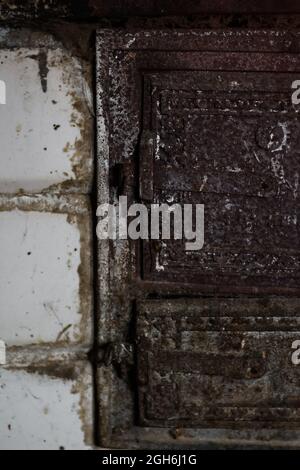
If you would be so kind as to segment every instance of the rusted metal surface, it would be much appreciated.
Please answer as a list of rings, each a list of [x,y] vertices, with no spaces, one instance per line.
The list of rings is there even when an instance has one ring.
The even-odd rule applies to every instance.
[[[299,3],[295,0],[286,0],[283,2],[277,0],[270,2],[255,0],[256,1],[245,0],[241,1],[235,0],[226,1],[216,0],[212,0],[208,2],[193,0],[188,0],[184,2],[181,0],[162,0],[159,2],[152,0],[146,0],[142,2],[134,0],[104,2],[101,0],[66,0],[62,1],[54,0],[40,0],[36,1],[32,0],[23,1],[13,0],[6,0],[1,2],[0,13],[0,18],[6,19],[25,18],[40,18],[45,19],[53,17],[75,19],[95,19],[103,17],[117,17],[122,18],[130,16],[142,16],[147,17],[173,15],[189,15],[215,13],[295,13],[299,12]]]
[[[156,188],[153,201],[165,202],[170,199],[180,203],[206,203],[208,218],[206,229],[206,248],[199,254],[184,253],[183,244],[168,244],[161,249],[145,244],[143,265],[141,274],[145,280],[175,282],[176,288],[184,282],[203,285],[203,291],[225,290],[229,284],[234,292],[258,292],[299,293],[297,246],[298,241],[297,208],[297,159],[295,155],[298,135],[297,112],[290,104],[290,86],[300,66],[298,55],[288,53],[292,44],[295,51],[299,46],[298,34],[257,32],[224,33],[208,32],[178,33],[168,42],[168,33],[161,32],[161,47],[155,51],[146,50],[156,48],[151,32],[136,36],[128,34],[124,35],[124,43],[110,64],[112,94],[115,98],[110,117],[110,131],[113,138],[110,148],[111,166],[130,160],[135,153],[139,152],[140,164],[141,193],[146,185]],[[157,144],[156,152],[144,145],[146,133],[152,133]],[[150,74],[151,69],[161,69],[163,73]],[[193,72],[194,69],[214,71],[210,73]],[[174,68],[187,72],[165,72]],[[157,255],[161,269],[156,271]],[[143,104],[141,97],[143,85],[145,89]],[[216,95],[207,100],[215,88]],[[270,236],[267,230],[271,225],[273,229]],[[291,71],[290,75],[284,75],[282,71]],[[151,152],[156,153],[152,163]],[[275,141],[268,145],[275,134]],[[195,171],[190,173],[191,163]],[[155,182],[151,183],[151,171]],[[238,42],[240,52],[236,52]]]
[[[157,242],[146,243],[144,250],[144,277],[153,281],[164,280],[178,283],[189,282],[212,286],[219,290],[226,284],[232,286],[236,292],[247,288],[257,292],[265,287],[274,288],[274,292],[292,291],[299,292],[299,215],[298,190],[299,168],[297,152],[299,138],[298,107],[291,104],[291,84],[298,77],[297,73],[282,73],[280,57],[254,53],[253,59],[239,54],[231,56],[221,55],[207,56],[207,65],[200,64],[201,68],[231,68],[233,56],[237,70],[243,67],[244,72],[175,72],[145,76],[145,89],[151,94],[145,98],[144,112],[149,119],[144,119],[144,132],[152,133],[156,147],[149,156],[148,149],[141,149],[141,163],[147,158],[152,168],[154,191],[152,200],[158,202],[205,204],[205,248],[200,252],[185,252],[185,246],[183,241],[162,242],[159,248]],[[285,54],[290,65],[296,72],[299,68],[298,56]],[[149,172],[144,173],[143,179],[149,182]],[[199,56],[193,55],[191,62],[196,63]],[[261,71],[245,73],[247,69],[256,69]],[[190,54],[186,53],[186,63]],[[200,60],[205,61],[203,53]]]
[[[290,104],[291,84],[300,71],[300,37],[298,32],[276,31],[146,31],[135,33],[100,31],[97,44],[98,180],[99,202],[116,202],[118,195],[126,194],[130,201],[155,202],[203,203],[207,206],[206,247],[194,255],[186,254],[182,245],[166,244],[164,254],[158,245],[135,246],[128,241],[99,242],[99,345],[105,350],[114,351],[113,360],[102,359],[98,371],[100,428],[101,443],[106,446],[159,448],[248,447],[300,447],[297,372],[290,363],[290,349],[299,329],[298,311],[299,299],[293,296],[299,293],[299,244],[297,170],[297,151],[299,136],[297,109]],[[132,364],[132,355],[116,353],[132,350],[136,344],[136,364]],[[155,270],[157,253],[162,270]]]
[[[241,427],[278,427],[289,428],[300,427],[299,400],[299,369],[292,364],[290,357],[291,344],[298,336],[300,319],[298,314],[299,302],[282,299],[225,299],[174,300],[165,301],[157,300],[143,302],[138,309],[138,344],[140,417],[142,424],[149,426],[168,426],[171,421],[174,426]]]

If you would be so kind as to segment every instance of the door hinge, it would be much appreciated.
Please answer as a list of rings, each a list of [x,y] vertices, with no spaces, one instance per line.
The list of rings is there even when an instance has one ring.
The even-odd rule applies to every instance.
[[[121,366],[130,367],[134,365],[134,346],[132,343],[124,342],[112,342],[97,348],[93,353],[93,362],[100,366],[108,367],[112,365],[117,366]]]
[[[130,381],[130,377],[135,363],[135,353],[133,344],[129,343],[117,342],[109,343],[103,347],[98,349],[97,354],[97,365],[101,367],[113,367],[120,378],[126,381]]]

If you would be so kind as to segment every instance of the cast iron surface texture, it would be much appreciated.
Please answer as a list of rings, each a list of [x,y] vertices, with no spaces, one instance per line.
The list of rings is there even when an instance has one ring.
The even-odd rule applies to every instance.
[[[129,201],[156,202],[199,202],[208,205],[206,242],[210,246],[189,258],[181,246],[167,244],[164,255],[160,244],[135,245],[127,241],[99,242],[99,344],[109,351],[98,371],[101,444],[109,446],[136,448],[299,448],[298,370],[291,364],[292,342],[297,339],[298,323],[299,263],[297,159],[299,132],[296,107],[291,105],[291,82],[298,77],[300,37],[298,32],[272,31],[148,31],[132,33],[105,30],[98,33],[97,43],[98,185],[99,202],[116,202],[119,195],[128,195]]]
[[[216,70],[204,71],[178,70],[144,75],[145,84],[144,131],[148,136],[152,135],[150,151],[143,147],[141,153],[143,197],[154,202],[205,204],[205,245],[201,251],[185,251],[185,240],[144,243],[143,253],[143,279],[169,281],[177,284],[189,282],[202,285],[201,290],[213,290],[231,289],[238,292],[267,290],[274,293],[299,292],[299,206],[298,199],[299,167],[298,154],[300,131],[297,117],[298,109],[291,102],[291,85],[298,75],[287,70],[298,70],[298,56],[287,54],[288,66],[282,64],[283,55],[259,54],[228,53],[216,54],[209,52],[198,54],[186,52],[188,63],[181,66]],[[143,190],[152,181],[152,192]]]
[[[206,14],[215,13],[219,14],[236,13],[278,13],[300,13],[300,7],[298,0],[286,0],[283,2],[279,0],[211,0],[208,2],[204,0],[163,0],[159,1],[153,0],[127,0],[123,1],[115,0],[108,1],[98,0],[31,0],[24,1],[18,0],[2,0],[0,7],[0,18],[7,19],[65,18],[73,20],[89,20],[108,17],[122,18],[132,16],[155,17],[170,15],[185,15]]]
[[[291,345],[298,337],[299,326],[298,299],[286,303],[281,299],[273,300],[272,304],[262,299],[220,299],[200,299],[148,300],[140,303],[138,307],[138,327],[137,331],[140,395],[140,413],[141,421],[144,425],[169,426],[171,422],[177,426],[244,428],[270,428],[278,427],[282,429],[299,428],[299,378],[300,371],[290,360]]]

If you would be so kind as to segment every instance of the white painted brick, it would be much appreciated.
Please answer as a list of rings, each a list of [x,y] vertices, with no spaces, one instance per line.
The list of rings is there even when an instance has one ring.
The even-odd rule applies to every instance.
[[[50,343],[89,343],[91,339],[91,292],[92,288],[90,266],[91,249],[90,242],[90,214],[84,196],[65,199],[61,197],[47,203],[47,197],[40,197],[33,200],[25,197],[13,198],[13,203],[9,199],[5,202],[0,200],[0,257],[1,261],[0,278],[0,333],[7,346]],[[15,208],[19,206],[22,210]]]
[[[49,369],[45,366],[33,372],[33,369],[16,370],[0,369],[0,450],[54,450],[62,448],[67,450],[86,449],[90,448],[92,441],[93,426],[92,417],[93,413],[92,406],[92,376],[89,364],[78,363],[74,365],[57,364]]]
[[[3,48],[4,41],[0,42],[0,79],[6,82],[6,105],[0,105],[0,193],[15,193],[20,192],[31,193],[49,189],[55,189],[74,192],[88,192],[92,173],[92,122],[90,108],[90,92],[85,80],[80,61],[45,35],[39,39],[39,47],[16,47],[15,49]],[[22,43],[22,32],[17,40]]]

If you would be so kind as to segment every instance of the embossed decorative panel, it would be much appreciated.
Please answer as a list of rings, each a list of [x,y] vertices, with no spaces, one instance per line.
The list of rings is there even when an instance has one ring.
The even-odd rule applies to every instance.
[[[272,303],[257,299],[221,299],[203,300],[157,300],[147,301],[139,305],[138,334],[139,381],[140,387],[140,414],[142,423],[148,426],[168,426],[171,420],[174,426],[259,427],[300,427],[299,395],[300,391],[300,370],[291,363],[290,356],[291,345],[297,338],[300,325],[298,302],[285,303],[282,298]]]
[[[151,154],[146,151],[142,157],[142,163],[151,167],[153,182],[152,192],[143,198],[159,202],[205,204],[205,243],[202,251],[186,252],[184,241],[165,241],[158,246],[157,241],[144,244],[144,278],[155,281],[162,280],[180,283],[189,282],[201,284],[205,290],[230,286],[234,292],[269,289],[275,292],[287,290],[299,291],[300,260],[299,213],[299,157],[300,129],[297,105],[291,105],[291,85],[298,74],[266,72],[190,72],[175,71],[168,73],[145,75],[145,132],[153,136],[154,147]],[[149,178],[149,172],[145,172],[145,178]]]
[[[98,32],[98,202],[116,203],[119,196],[128,196],[128,203],[139,202],[149,207],[152,203],[205,204],[205,237],[203,250],[186,252],[185,240],[114,240],[99,242],[99,344],[103,349],[98,372],[100,420],[99,430],[103,446],[124,448],[193,448],[300,447],[299,370],[292,361],[292,345],[299,337],[300,250],[299,241],[299,153],[300,143],[299,106],[291,104],[292,82],[300,78],[300,33],[281,31],[198,31],[148,31],[133,33],[105,31]]]

